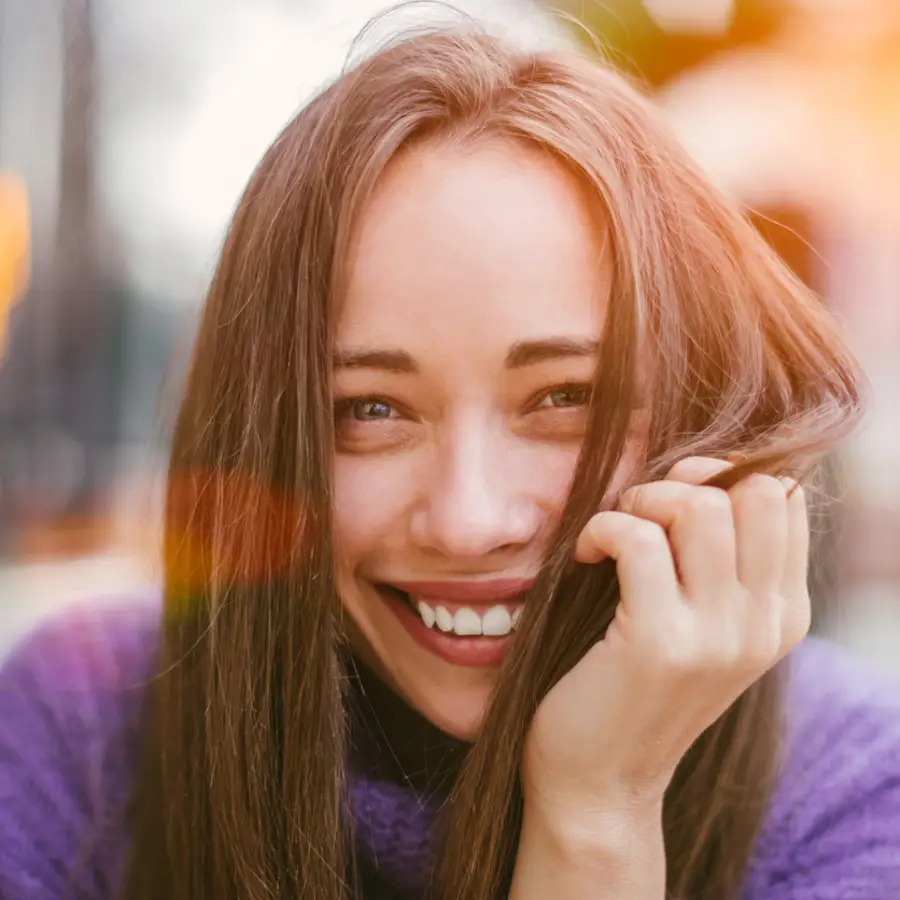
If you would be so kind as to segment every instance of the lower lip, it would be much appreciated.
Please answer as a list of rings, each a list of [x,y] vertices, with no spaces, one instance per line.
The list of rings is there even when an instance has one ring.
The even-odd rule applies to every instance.
[[[418,614],[397,597],[377,587],[379,595],[395,614],[409,634],[416,642],[442,659],[455,665],[476,668],[486,668],[496,666],[501,662],[509,647],[511,636],[497,637],[459,637],[446,634],[435,628],[428,628]]]

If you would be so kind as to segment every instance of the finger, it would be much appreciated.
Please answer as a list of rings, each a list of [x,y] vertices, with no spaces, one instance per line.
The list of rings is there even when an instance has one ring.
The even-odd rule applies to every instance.
[[[729,495],[721,489],[665,480],[637,486],[625,492],[619,502],[622,511],[654,522],[665,529],[674,552],[677,573],[687,597],[694,601],[721,598],[731,592],[736,580],[736,559],[735,532]]]
[[[666,476],[666,480],[672,480],[690,484],[699,485],[718,474],[734,467],[730,462],[709,457],[702,457],[696,456],[682,459],[672,467]]]
[[[779,596],[786,563],[788,538],[788,504],[785,486],[775,477],[755,473],[742,480],[730,490],[735,526],[737,566],[737,578],[756,600],[761,601],[765,598]]]
[[[807,503],[804,489],[792,479],[782,477],[781,482],[786,486],[787,523],[786,553],[781,586],[783,593],[787,595],[800,590],[806,590],[807,584],[810,543],[810,536]]]
[[[811,616],[808,580],[809,548],[810,542],[807,504],[804,490],[791,479],[781,479],[786,482],[790,493],[787,500],[787,529],[786,552],[781,584],[781,593],[784,599],[783,624],[782,628],[786,650],[790,649],[806,636],[810,626]]]
[[[659,612],[658,605],[666,596],[679,596],[679,590],[674,561],[666,534],[657,524],[618,511],[604,511],[592,517],[576,542],[575,560],[585,563],[596,563],[608,557],[615,560],[622,601],[629,603],[629,612],[635,615],[645,614],[651,616]]]

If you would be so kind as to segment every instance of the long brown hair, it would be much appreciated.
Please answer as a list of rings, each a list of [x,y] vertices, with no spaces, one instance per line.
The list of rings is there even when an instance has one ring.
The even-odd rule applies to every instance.
[[[159,672],[148,693],[134,797],[133,846],[122,896],[174,900],[339,900],[351,893],[352,841],[346,803],[347,700],[341,659],[345,637],[333,573],[330,514],[332,442],[331,347],[350,230],[387,162],[414,142],[504,139],[537,147],[565,162],[603,207],[612,245],[614,284],[588,432],[566,511],[483,724],[450,797],[433,891],[443,900],[494,900],[508,887],[522,805],[518,765],[531,714],[547,691],[605,631],[618,600],[613,568],[571,566],[574,537],[600,503],[621,457],[634,407],[650,409],[646,465],[637,480],[655,479],[686,455],[733,456],[732,482],[752,471],[808,473],[818,457],[851,429],[862,410],[858,369],[826,311],[781,264],[740,214],[706,183],[640,94],[610,69],[568,52],[525,52],[469,27],[423,32],[386,46],[323,90],[280,134],[252,176],[232,222],[207,299],[173,439],[166,514],[166,616]],[[756,683],[690,750],[667,793],[664,815],[669,891],[675,897],[736,897],[773,782],[778,758],[780,672]]]

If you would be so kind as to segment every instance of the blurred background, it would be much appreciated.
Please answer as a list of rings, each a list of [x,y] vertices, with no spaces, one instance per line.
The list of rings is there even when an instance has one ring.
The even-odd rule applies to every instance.
[[[0,342],[6,350],[0,368],[0,655],[39,620],[64,604],[87,597],[113,599],[154,589],[160,577],[157,530],[166,451],[166,429],[177,395],[178,377],[230,212],[254,165],[279,129],[316,88],[337,73],[366,21],[391,4],[366,0],[0,0]],[[718,185],[745,203],[758,227],[791,266],[840,316],[875,389],[866,425],[832,462],[829,487],[839,500],[815,526],[823,535],[815,570],[816,629],[889,669],[900,672],[900,142],[900,1],[884,0],[458,0],[452,5],[527,42],[581,44],[639,78],[654,95],[683,142]],[[438,3],[406,7],[384,23],[387,30],[448,13]]]

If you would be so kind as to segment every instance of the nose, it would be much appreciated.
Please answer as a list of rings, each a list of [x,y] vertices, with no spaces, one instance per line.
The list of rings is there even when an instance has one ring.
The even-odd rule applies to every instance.
[[[540,531],[542,516],[540,505],[529,495],[529,485],[534,486],[533,477],[518,477],[502,441],[481,434],[463,436],[436,450],[437,464],[429,473],[429,481],[420,503],[413,511],[411,524],[414,542],[421,547],[455,559],[477,559],[496,552],[520,549],[534,540]]]

